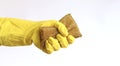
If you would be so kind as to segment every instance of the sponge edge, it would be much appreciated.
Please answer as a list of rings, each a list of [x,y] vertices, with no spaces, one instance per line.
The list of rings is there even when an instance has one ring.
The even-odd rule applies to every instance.
[[[71,15],[72,14],[68,14],[66,15],[58,21],[62,22],[60,23],[62,23],[67,27],[68,31],[69,34],[72,35],[76,38],[83,36],[82,35],[80,32],[78,27],[75,21]],[[46,40],[50,37],[54,37],[59,33],[57,29],[53,27],[44,27],[40,29],[40,33],[41,37],[40,36],[41,40],[41,45],[44,46]]]
[[[71,14],[68,14],[66,15],[58,21],[62,22],[66,27],[67,27],[68,31],[69,34],[74,36],[75,38],[80,37],[83,35],[81,34],[77,25]]]

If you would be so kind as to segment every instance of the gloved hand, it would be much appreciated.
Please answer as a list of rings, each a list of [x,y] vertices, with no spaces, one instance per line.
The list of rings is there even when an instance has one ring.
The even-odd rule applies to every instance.
[[[60,47],[67,47],[69,41],[70,44],[71,43],[74,41],[74,37],[72,35],[68,35],[68,33],[66,27],[61,23],[55,20],[38,21],[22,20],[23,19],[11,18],[0,18],[0,45],[9,46],[18,46],[31,45],[32,43],[32,41],[35,45],[37,47],[47,53],[50,53],[56,50],[60,49]],[[40,41],[40,29],[43,27],[53,27],[57,28],[60,33],[60,35],[59,33],[56,37],[58,38],[55,38],[49,37],[48,41],[47,39],[46,42],[45,46],[41,46]]]

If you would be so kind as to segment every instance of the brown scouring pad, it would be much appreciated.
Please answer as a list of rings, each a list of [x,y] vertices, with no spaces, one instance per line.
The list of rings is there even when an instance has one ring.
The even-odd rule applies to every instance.
[[[73,18],[71,15],[72,14],[68,14],[66,15],[58,21],[62,22],[67,28],[69,33],[69,34],[74,36],[76,38],[83,36],[82,35],[79,30],[78,27]],[[41,40],[40,38],[41,42],[41,44],[43,47],[45,43],[45,39],[46,40],[50,37],[54,37],[59,33],[57,29],[53,27],[44,27],[40,30],[40,34],[41,38],[40,36]]]

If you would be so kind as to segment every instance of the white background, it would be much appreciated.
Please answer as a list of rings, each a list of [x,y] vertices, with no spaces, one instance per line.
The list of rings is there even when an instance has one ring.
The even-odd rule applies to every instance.
[[[0,66],[49,66],[47,65],[52,66],[120,66],[120,0],[0,0],[0,16],[3,17],[14,17],[26,19],[35,20],[42,20],[55,19],[59,20],[62,17],[68,13],[71,13],[78,25],[82,34],[83,34],[83,37],[81,38],[76,39],[74,43],[67,48],[63,49],[60,49],[60,50],[49,55],[44,53],[33,45],[32,46],[16,47],[7,47],[1,46],[0,49]]]

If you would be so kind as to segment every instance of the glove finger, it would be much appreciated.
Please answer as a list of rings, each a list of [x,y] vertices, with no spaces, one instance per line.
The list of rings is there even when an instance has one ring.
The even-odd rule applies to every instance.
[[[57,39],[55,39],[51,37],[49,37],[48,41],[54,49],[55,51],[60,49],[60,45]]]
[[[46,53],[50,54],[51,53],[55,50],[54,49],[48,41],[47,39],[45,45],[46,49]]]
[[[67,38],[69,44],[72,44],[74,42],[75,38],[74,36],[70,35],[68,35]]]
[[[57,38],[62,48],[66,48],[68,46],[68,42],[66,37],[64,37],[59,34],[57,34],[56,38]]]
[[[68,31],[64,24],[63,24],[60,22],[56,22],[56,27],[57,27],[59,32],[60,32],[62,36],[67,36],[68,35]]]

